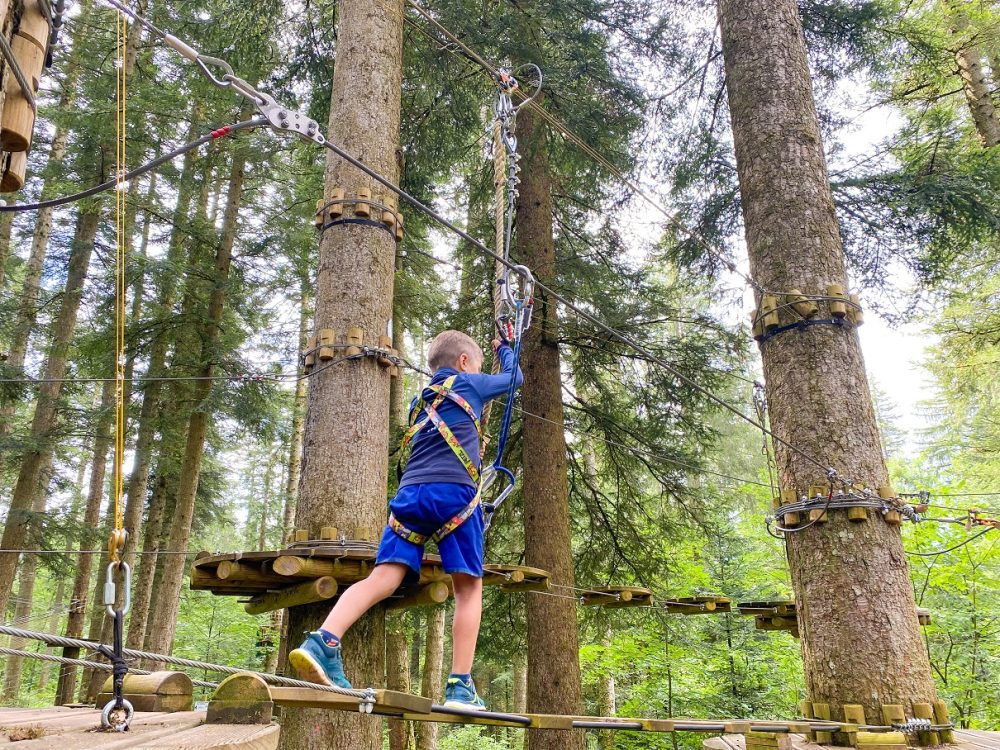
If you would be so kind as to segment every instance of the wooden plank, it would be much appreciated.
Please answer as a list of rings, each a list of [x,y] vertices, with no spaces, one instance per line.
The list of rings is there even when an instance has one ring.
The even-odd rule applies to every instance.
[[[956,729],[952,730],[956,741],[963,745],[981,748],[984,750],[1000,750],[1000,732],[991,732],[980,730]]]
[[[142,742],[128,747],[132,750],[276,750],[280,729],[279,725],[237,725],[215,724],[201,726],[170,736]]]
[[[149,739],[174,736],[180,731],[196,727],[204,721],[205,716],[204,712],[157,713],[136,713],[130,726],[130,731],[125,734],[109,733],[95,734],[92,730],[100,726],[100,711],[90,708],[74,711],[88,718],[84,728],[68,733],[47,733],[40,738],[31,740],[24,740],[17,743],[18,750],[93,750],[95,746],[95,738],[100,738],[100,750],[127,750],[136,746],[137,742]],[[46,723],[38,725],[46,728]]]
[[[360,700],[356,697],[307,688],[270,686],[269,691],[272,700],[276,705],[303,708],[318,708],[323,709],[357,711]],[[406,712],[421,714],[429,714],[431,710],[432,700],[418,695],[387,690],[376,690],[374,712],[380,714]]]

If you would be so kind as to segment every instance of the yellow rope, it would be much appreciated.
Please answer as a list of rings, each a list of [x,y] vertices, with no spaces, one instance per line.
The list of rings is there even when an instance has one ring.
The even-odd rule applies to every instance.
[[[125,447],[125,417],[126,395],[125,362],[126,278],[125,274],[126,254],[126,188],[122,179],[127,170],[126,157],[126,62],[128,29],[127,18],[124,13],[117,14],[116,82],[116,186],[115,194],[116,242],[116,298],[115,311],[116,333],[116,380],[115,384],[116,420],[116,436],[114,462],[114,531],[109,542],[109,552],[114,563],[120,562],[120,552],[124,545],[124,517],[122,503],[124,482],[123,475],[123,463]]]

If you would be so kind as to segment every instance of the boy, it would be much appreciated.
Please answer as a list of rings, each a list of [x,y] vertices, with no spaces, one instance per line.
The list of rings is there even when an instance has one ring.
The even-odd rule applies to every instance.
[[[398,589],[402,583],[415,581],[420,572],[424,543],[436,540],[444,569],[452,577],[455,601],[452,670],[445,689],[445,704],[479,710],[485,709],[470,675],[481,620],[484,528],[483,509],[478,503],[477,483],[480,466],[479,420],[486,402],[505,394],[515,369],[513,352],[505,342],[493,340],[493,349],[502,366],[498,375],[480,374],[483,358],[482,350],[470,336],[455,330],[445,330],[431,342],[427,360],[434,373],[430,384],[411,405],[411,427],[406,436],[413,448],[395,497],[391,502],[389,522],[383,534],[372,574],[345,590],[319,630],[309,634],[300,647],[289,653],[289,661],[303,679],[321,684],[351,687],[343,671],[340,638],[365,612]],[[519,387],[524,377],[517,367],[514,384]]]

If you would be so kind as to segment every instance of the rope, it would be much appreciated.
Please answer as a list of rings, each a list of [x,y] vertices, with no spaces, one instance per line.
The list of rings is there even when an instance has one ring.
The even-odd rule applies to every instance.
[[[126,431],[125,426],[126,397],[125,380],[126,269],[127,237],[127,216],[125,183],[123,177],[127,170],[126,145],[127,128],[126,109],[126,66],[128,31],[126,14],[119,12],[116,16],[117,45],[116,74],[116,156],[115,177],[116,181],[115,200],[116,277],[115,312],[116,345],[115,352],[115,444],[113,474],[114,512],[114,529],[110,543],[111,561],[117,568],[124,545],[123,470]]]
[[[349,689],[332,686],[320,685],[277,675],[160,654],[131,649],[123,649],[122,653],[128,657],[141,659],[227,674],[253,674],[273,684],[294,687],[303,687],[355,697],[367,701],[372,695],[371,689]],[[0,626],[0,634],[40,641],[52,646],[93,650],[101,645],[94,641],[77,639],[5,626]]]
[[[48,654],[4,647],[0,647],[0,655],[28,658],[44,661],[79,666],[98,670],[111,672],[114,668],[109,664]],[[192,679],[192,685],[212,689],[218,688],[218,684],[201,680]],[[133,674],[146,675],[152,674],[152,672],[136,668],[130,668],[129,672]]]

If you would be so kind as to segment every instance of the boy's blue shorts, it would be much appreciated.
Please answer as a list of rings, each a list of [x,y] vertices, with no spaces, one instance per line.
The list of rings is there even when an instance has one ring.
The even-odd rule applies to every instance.
[[[476,487],[454,483],[421,483],[401,488],[390,503],[390,510],[403,525],[421,534],[431,535],[467,506],[476,495]],[[446,573],[463,573],[478,577],[483,576],[484,524],[481,504],[472,515],[456,529],[436,544]],[[386,525],[377,554],[376,565],[384,563],[398,563],[406,565],[410,569],[404,583],[411,583],[420,572],[424,547],[405,540]]]

